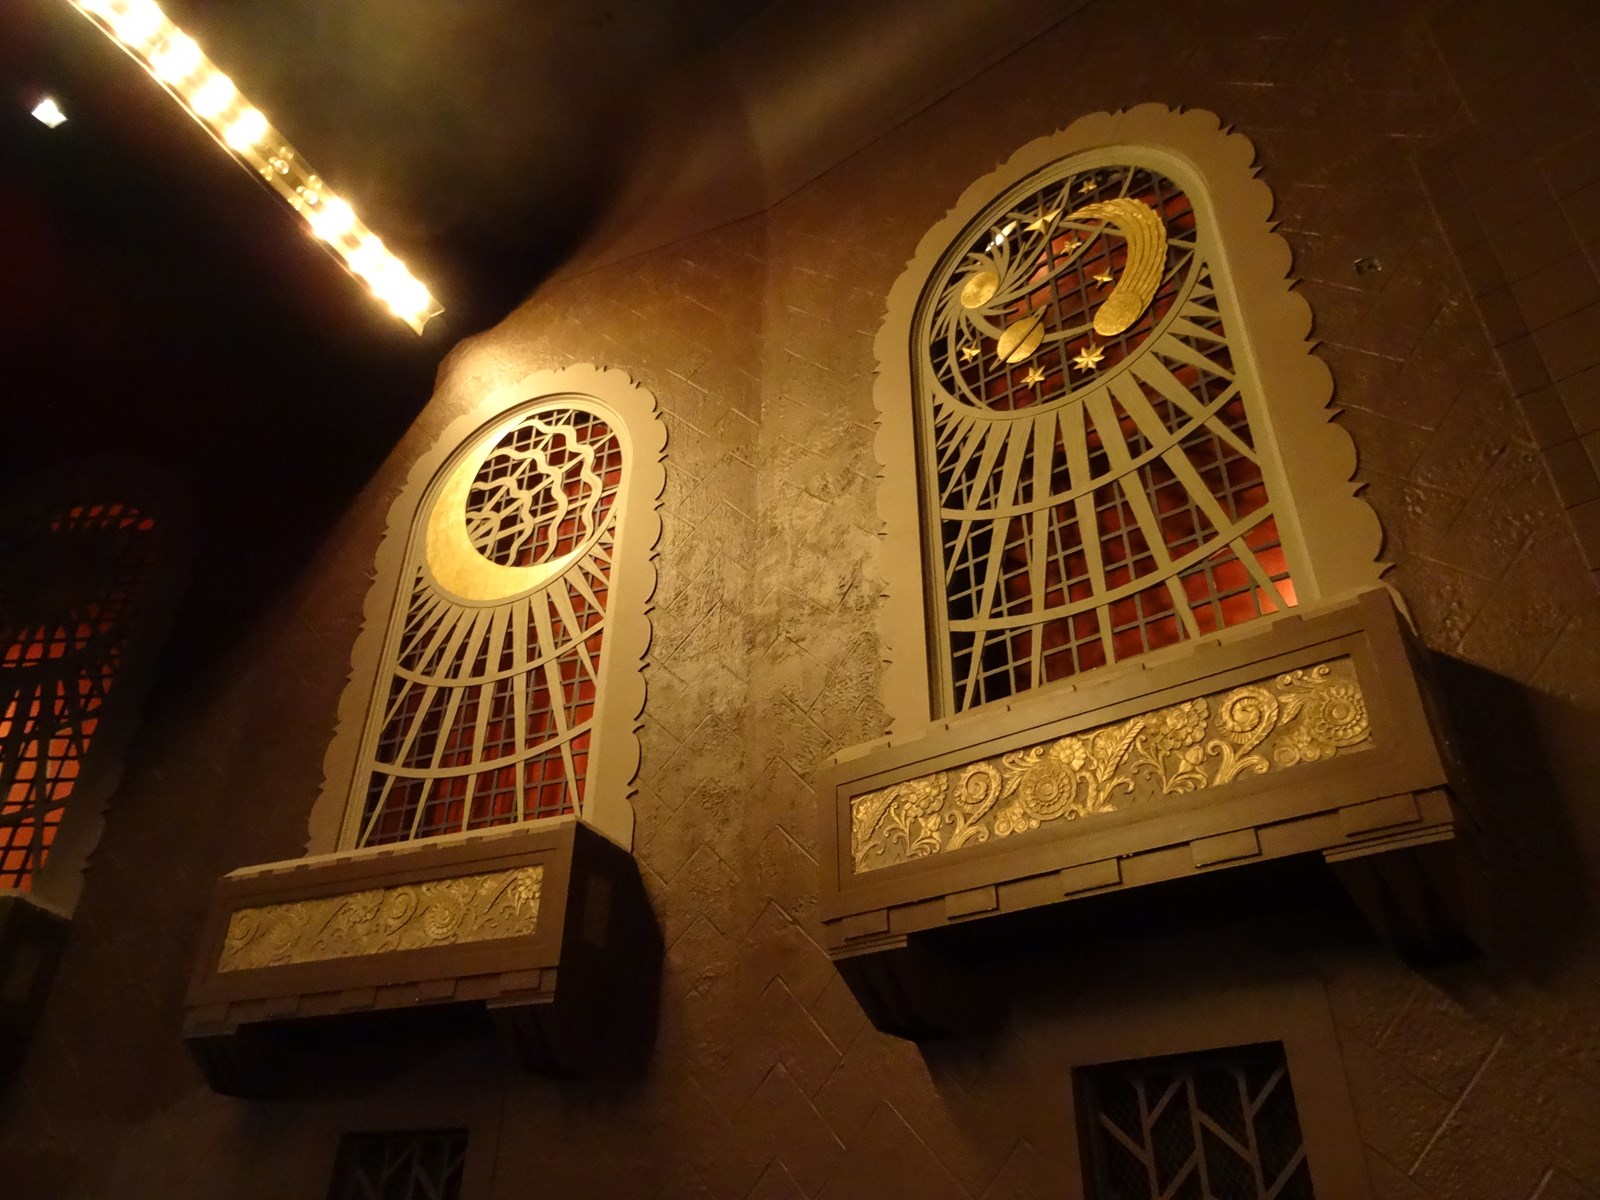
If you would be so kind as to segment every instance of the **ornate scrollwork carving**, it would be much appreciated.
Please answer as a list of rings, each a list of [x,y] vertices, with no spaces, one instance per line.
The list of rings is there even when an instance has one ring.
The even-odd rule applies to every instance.
[[[232,914],[217,971],[226,972],[531,935],[537,928],[544,867],[530,866],[487,874],[457,877],[293,902],[240,909]]]
[[[1029,833],[1053,822],[1085,819],[1153,799],[1178,796],[1225,785],[1239,778],[1313,763],[1368,748],[1372,739],[1367,709],[1352,660],[1341,658],[982,760],[955,771],[940,771],[860,795],[852,801],[852,852],[855,872],[861,873],[1003,837]]]

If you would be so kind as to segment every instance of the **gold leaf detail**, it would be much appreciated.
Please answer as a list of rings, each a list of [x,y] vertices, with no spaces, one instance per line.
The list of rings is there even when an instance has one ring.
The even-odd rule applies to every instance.
[[[232,913],[218,964],[219,973],[521,936],[536,932],[542,886],[543,866],[529,866],[485,874],[441,879],[313,899],[240,909]]]
[[[995,355],[999,362],[1006,365],[1016,365],[1026,360],[1037,350],[1042,340],[1044,312],[1036,312],[1016,320],[1003,331],[997,341]]]
[[[1167,238],[1164,222],[1149,204],[1140,200],[1124,197],[1086,205],[1068,214],[1067,220],[1102,219],[1114,225],[1126,240],[1126,261],[1120,280],[1095,315],[1093,327],[1102,337],[1113,337],[1131,327],[1148,307],[1159,287],[1166,260]],[[1094,276],[1096,282],[1111,283],[1112,273],[1108,270]]]
[[[1182,796],[1225,785],[1245,775],[1258,775],[1370,749],[1372,741],[1368,712],[1352,659],[1341,658],[974,762],[953,772],[942,771],[865,793],[852,799],[852,855],[856,874],[1004,837],[1024,835],[1055,822],[1089,819],[1149,801]]]
[[[963,306],[969,309],[979,309],[989,302],[1000,286],[1000,278],[994,270],[985,269],[976,272],[969,276],[960,292],[960,299]]]

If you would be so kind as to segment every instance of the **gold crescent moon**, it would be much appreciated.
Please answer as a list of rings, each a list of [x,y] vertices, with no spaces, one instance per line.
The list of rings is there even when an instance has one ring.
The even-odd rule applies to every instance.
[[[1112,292],[1095,314],[1093,329],[1103,337],[1116,336],[1132,326],[1149,306],[1159,286],[1166,257],[1167,239],[1164,223],[1148,203],[1124,197],[1090,204],[1069,213],[1065,220],[1100,218],[1113,224],[1127,241],[1127,257],[1123,271]]]
[[[452,469],[437,493],[425,527],[424,556],[437,584],[468,602],[493,602],[530,591],[554,581],[588,550],[600,533],[603,521],[583,543],[556,559],[526,566],[506,566],[487,558],[468,540],[466,512],[470,488],[485,460],[508,429],[501,425],[474,444]]]
[[[1123,271],[1111,293],[1097,310],[1093,322],[1094,332],[1107,339],[1130,328],[1149,306],[1159,286],[1166,259],[1167,239],[1164,223],[1149,204],[1136,199],[1118,198],[1087,205],[1068,214],[1065,220],[1100,219],[1111,223],[1125,237],[1127,256]],[[1018,319],[1004,330],[997,341],[996,356],[1002,365],[1016,365],[1034,354],[1043,339],[1042,313],[1032,313]],[[994,272],[982,271],[968,278],[960,299],[966,308],[979,307],[993,295],[995,288],[988,286]]]

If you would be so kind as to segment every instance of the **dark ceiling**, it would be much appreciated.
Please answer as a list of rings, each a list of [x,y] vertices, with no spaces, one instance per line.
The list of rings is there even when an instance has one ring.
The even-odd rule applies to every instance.
[[[353,500],[428,400],[441,356],[462,336],[496,322],[545,277],[633,255],[770,206],[1031,37],[1083,0],[600,0],[171,0],[164,5],[447,305],[420,338],[381,309],[308,235],[290,210],[234,162],[127,57],[65,0],[0,0],[0,264],[6,279],[0,354],[0,501],[38,475],[62,476],[100,461],[136,464],[149,480],[175,490],[194,529],[200,563],[184,616],[185,662],[203,668],[254,621],[299,607],[273,607],[341,521],[361,520]],[[52,132],[27,115],[42,94],[58,96],[70,121]]]
[[[486,287],[503,304],[506,288],[526,288],[579,238],[636,151],[641,114],[663,78],[725,39],[768,0],[340,0],[272,0],[227,4],[180,3],[170,10],[234,76],[327,178],[353,197],[390,244],[409,247],[463,291]]]
[[[169,0],[165,8],[445,301],[455,335],[498,318],[543,276],[574,263],[628,254],[764,207],[862,146],[1075,7],[1076,0],[543,0]],[[196,224],[239,224],[242,218],[215,206],[233,188],[215,178],[223,157],[134,64],[63,0],[8,0],[0,6],[0,54],[15,107],[42,90],[63,96],[82,155],[139,172],[159,206],[201,202]]]

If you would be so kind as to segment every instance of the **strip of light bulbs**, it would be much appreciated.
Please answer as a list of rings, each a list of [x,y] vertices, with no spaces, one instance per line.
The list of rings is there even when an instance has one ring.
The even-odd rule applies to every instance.
[[[360,219],[346,200],[333,193],[265,117],[206,56],[194,40],[180,30],[153,0],[68,0],[127,51],[223,145],[302,215],[312,231],[393,313],[420,334],[427,321],[444,310],[433,295]]]

